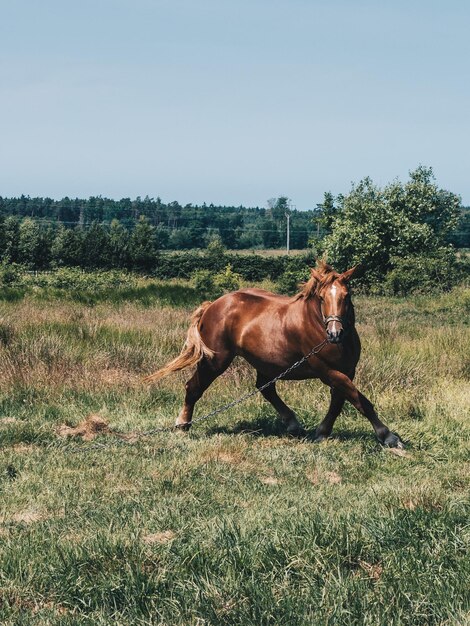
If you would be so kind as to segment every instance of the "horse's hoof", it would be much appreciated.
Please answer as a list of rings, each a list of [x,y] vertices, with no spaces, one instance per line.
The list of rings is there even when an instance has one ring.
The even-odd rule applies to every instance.
[[[175,429],[178,431],[183,432],[187,432],[190,430],[191,424],[189,423],[176,423],[175,425]]]
[[[307,432],[303,427],[298,424],[291,426],[287,428],[287,434],[292,437],[298,438],[302,438],[306,437],[307,433]]]
[[[399,436],[391,432],[385,437],[385,438],[383,442],[381,443],[385,446],[383,447],[395,448],[404,449],[404,445],[402,441]]]
[[[313,442],[316,443],[320,443],[327,440],[328,439],[328,435],[322,433],[318,433],[318,435],[316,430],[313,435]]]

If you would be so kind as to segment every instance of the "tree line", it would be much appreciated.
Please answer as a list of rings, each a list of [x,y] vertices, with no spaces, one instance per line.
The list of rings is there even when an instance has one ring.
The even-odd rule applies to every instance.
[[[286,214],[291,215],[291,247],[308,248],[317,256],[324,255],[340,270],[359,262],[365,267],[370,281],[381,282],[386,276],[427,274],[430,279],[454,271],[455,245],[470,247],[470,222],[468,209],[462,208],[459,196],[437,186],[432,169],[422,166],[411,172],[408,182],[395,181],[380,189],[367,177],[354,186],[347,195],[335,196],[326,192],[323,202],[311,211],[292,211],[287,196],[269,200],[267,208],[226,207],[165,205],[159,200],[115,201],[96,197],[85,201],[56,201],[38,198],[0,199],[0,262],[20,264],[33,271],[59,267],[80,267],[86,269],[125,269],[180,276],[187,275],[186,259],[178,257],[165,260],[161,251],[206,248],[216,241],[225,249],[260,247],[280,247],[285,241]],[[197,270],[202,263],[200,255],[191,255],[191,269]],[[98,221],[104,217],[112,218],[110,222]]]
[[[296,249],[307,248],[309,239],[316,231],[315,210],[301,211],[290,208],[288,198],[282,197],[269,200],[267,208],[235,206],[195,205],[189,204],[182,206],[177,202],[163,203],[161,199],[143,198],[115,200],[101,197],[92,197],[86,200],[65,198],[58,200],[22,196],[18,198],[0,198],[0,219],[13,216],[19,219],[29,218],[37,222],[45,229],[56,230],[61,225],[68,229],[86,230],[92,227],[96,230],[98,225],[105,231],[117,220],[122,227],[131,233],[142,218],[154,229],[155,239],[160,250],[176,250],[204,248],[216,234],[227,249],[268,248],[278,248],[286,244],[286,212],[290,213],[290,247]]]
[[[220,236],[211,236],[204,248],[206,254],[201,254],[196,250],[177,250],[170,254],[161,244],[158,228],[151,224],[146,216],[141,216],[131,230],[115,219],[109,226],[94,222],[88,228],[70,227],[63,224],[47,225],[30,217],[21,219],[16,216],[9,216],[0,220],[0,261],[4,264],[18,264],[29,270],[45,270],[64,267],[80,267],[87,270],[100,269],[119,269],[140,271],[154,274],[162,278],[189,276],[188,272],[208,266],[218,267],[221,261],[231,262],[225,258],[225,247]],[[244,259],[249,260],[248,265],[263,266],[261,257],[254,255],[232,255],[240,258],[242,265]]]

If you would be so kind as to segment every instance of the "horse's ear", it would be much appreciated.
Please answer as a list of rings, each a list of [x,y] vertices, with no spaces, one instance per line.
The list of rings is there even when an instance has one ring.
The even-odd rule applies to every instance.
[[[311,277],[318,281],[319,282],[321,282],[322,278],[322,276],[315,268],[311,268],[310,273],[311,271]]]
[[[354,276],[358,274],[361,269],[361,264],[358,264],[346,271],[341,274],[341,279],[345,282],[349,282]]]

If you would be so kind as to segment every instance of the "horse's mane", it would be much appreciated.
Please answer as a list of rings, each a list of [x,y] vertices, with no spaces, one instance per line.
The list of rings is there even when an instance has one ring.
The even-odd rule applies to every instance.
[[[321,280],[318,280],[312,275],[310,279],[301,285],[301,291],[293,298],[297,300],[302,298],[307,299],[319,294],[320,289],[331,284],[341,276],[327,263],[323,260],[319,261],[317,261],[316,270],[321,276]]]

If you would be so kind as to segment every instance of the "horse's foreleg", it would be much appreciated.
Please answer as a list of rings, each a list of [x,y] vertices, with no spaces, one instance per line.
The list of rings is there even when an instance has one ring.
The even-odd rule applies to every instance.
[[[264,398],[273,405],[287,428],[287,432],[292,435],[297,436],[304,434],[304,430],[298,420],[295,412],[286,405],[278,395],[274,383],[262,391],[261,392]],[[270,379],[258,372],[256,383],[256,387],[259,388],[266,384]]]
[[[330,390],[331,397],[329,409],[325,417],[315,430],[315,440],[320,441],[330,436],[335,422],[343,407],[345,402],[345,395],[338,390],[332,387]]]
[[[220,357],[209,362],[205,357],[199,362],[195,373],[185,385],[186,391],[184,403],[175,424],[176,428],[183,430],[189,430],[191,423],[195,405],[212,382],[227,369],[233,359],[232,355],[226,355],[224,359]]]
[[[388,447],[403,447],[403,444],[399,436],[391,432],[387,426],[379,419],[375,410],[371,402],[361,393],[358,390],[349,377],[336,370],[332,370],[325,381],[335,390],[341,394],[359,411],[369,420],[374,430],[379,441],[384,445]]]

